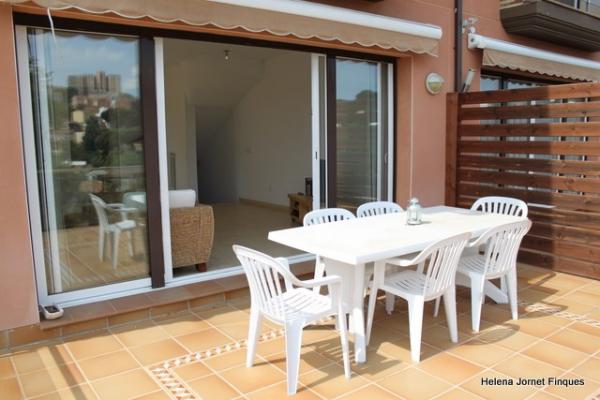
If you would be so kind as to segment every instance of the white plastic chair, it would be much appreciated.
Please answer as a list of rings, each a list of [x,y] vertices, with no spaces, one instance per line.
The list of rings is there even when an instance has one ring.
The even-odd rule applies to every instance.
[[[127,208],[119,203],[108,204],[99,197],[93,194],[89,194],[90,199],[94,207],[99,224],[99,259],[104,262],[105,246],[105,235],[111,235],[111,260],[113,269],[117,268],[120,235],[123,231],[128,233],[128,248],[130,256],[134,255],[132,230],[136,228],[137,224],[134,220],[128,219],[127,213],[136,210]],[[108,211],[121,213],[121,221],[110,223],[107,213]]]
[[[356,217],[353,213],[345,209],[339,208],[329,208],[325,209],[314,210],[307,213],[303,219],[303,225],[308,226],[346,220],[355,219]],[[325,266],[319,255],[316,255],[316,261],[315,266],[314,279],[319,279],[323,277]],[[313,289],[316,293],[320,291],[320,287],[316,287]]]
[[[457,284],[471,287],[472,323],[472,330],[478,333],[480,326],[481,309],[485,299],[484,286],[486,280],[506,277],[507,287],[512,316],[514,320],[518,319],[517,289],[516,260],[521,241],[532,225],[531,221],[527,220],[500,226],[489,230],[477,239],[468,245],[468,247],[478,249],[485,244],[484,254],[475,253],[462,257],[459,263],[457,273]]]
[[[528,217],[528,207],[526,203],[521,200],[507,197],[493,196],[489,196],[480,198],[473,203],[471,210],[482,211],[482,212],[507,215],[523,217]]]
[[[358,207],[357,212],[357,217],[361,218],[378,215],[393,213],[398,213],[403,211],[403,208],[399,205],[395,203],[386,201],[376,201],[365,203]]]
[[[420,354],[424,303],[443,296],[451,341],[455,343],[458,341],[455,293],[455,277],[459,259],[462,252],[470,237],[470,233],[463,233],[439,241],[429,246],[414,258],[409,260],[403,260],[395,259],[398,265],[405,267],[418,264],[417,270],[406,270],[385,276],[386,262],[375,262],[375,271],[372,289],[369,300],[367,331],[367,344],[370,339],[377,296],[379,289],[403,298],[408,301],[411,355],[412,361],[420,362]]]
[[[275,259],[265,254],[234,244],[233,250],[240,261],[248,280],[251,296],[251,309],[246,366],[252,368],[262,318],[265,317],[274,323],[283,325],[285,330],[287,382],[287,391],[289,395],[296,394],[303,327],[335,314],[341,339],[345,375],[348,380],[351,374],[347,331],[345,317],[342,306],[342,282],[340,276],[329,276],[319,279],[300,281],[290,272],[288,262],[282,258]],[[328,285],[330,296],[325,296],[308,290],[323,285]]]

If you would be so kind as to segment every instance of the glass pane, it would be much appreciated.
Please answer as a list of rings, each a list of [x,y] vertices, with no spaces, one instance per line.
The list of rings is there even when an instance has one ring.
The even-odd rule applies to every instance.
[[[148,276],[144,164],[144,140],[141,121],[139,72],[139,44],[136,38],[74,33],[39,29],[28,29],[28,40],[32,101],[46,275],[49,294],[53,294],[134,279]]]
[[[337,167],[336,202],[337,206],[355,210],[361,203],[378,200],[378,149],[379,139],[378,90],[378,64],[376,63],[346,59],[336,59],[336,101],[337,113],[336,117],[337,137]]]

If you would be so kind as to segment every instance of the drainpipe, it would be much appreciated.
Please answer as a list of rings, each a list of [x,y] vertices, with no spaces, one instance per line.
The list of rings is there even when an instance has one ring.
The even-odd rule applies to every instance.
[[[463,0],[455,0],[455,38],[454,36],[455,46],[455,68],[454,91],[459,92],[462,86],[462,30],[463,8]]]

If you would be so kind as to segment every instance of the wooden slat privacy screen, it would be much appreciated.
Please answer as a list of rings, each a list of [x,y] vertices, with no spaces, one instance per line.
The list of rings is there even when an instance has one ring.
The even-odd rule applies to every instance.
[[[446,204],[468,207],[479,197],[492,195],[519,198],[529,204],[529,217],[535,224],[523,242],[519,256],[520,261],[569,273],[600,279],[600,83],[581,83],[530,88],[466,93],[449,93],[447,100],[447,147]]]

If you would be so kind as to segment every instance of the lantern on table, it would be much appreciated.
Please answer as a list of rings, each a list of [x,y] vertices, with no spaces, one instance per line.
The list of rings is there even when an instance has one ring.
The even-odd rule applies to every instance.
[[[419,201],[416,197],[410,199],[409,204],[407,208],[406,223],[409,225],[418,225],[422,223],[422,208],[420,204],[419,205]]]

